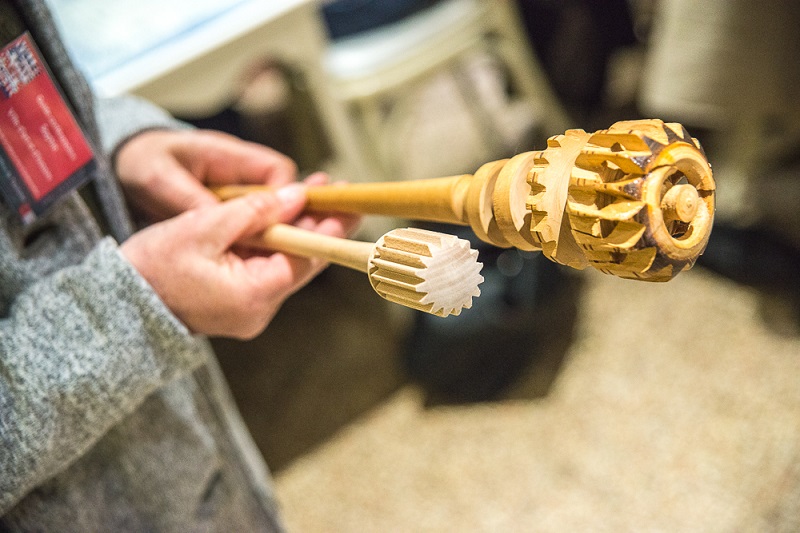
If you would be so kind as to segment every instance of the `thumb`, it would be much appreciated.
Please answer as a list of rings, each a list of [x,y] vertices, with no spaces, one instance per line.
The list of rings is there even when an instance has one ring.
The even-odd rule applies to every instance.
[[[224,202],[207,210],[204,223],[209,229],[208,240],[220,249],[226,249],[236,242],[244,237],[252,235],[275,223],[293,220],[303,209],[305,202],[305,187],[300,184],[293,184],[277,190],[250,194],[245,196]]]

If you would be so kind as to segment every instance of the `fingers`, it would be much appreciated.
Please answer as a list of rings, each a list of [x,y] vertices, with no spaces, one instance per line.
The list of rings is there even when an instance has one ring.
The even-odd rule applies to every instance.
[[[216,131],[201,130],[193,132],[193,135],[184,137],[177,151],[178,158],[204,183],[219,185],[238,183],[263,184],[279,186],[295,181],[297,177],[297,167],[292,159],[266,146],[242,140],[236,137]]]
[[[225,202],[210,209],[192,212],[192,216],[199,218],[200,231],[207,231],[209,243],[219,250],[224,251],[243,238],[254,234],[277,222],[288,222],[294,219],[302,210],[305,203],[305,187],[299,184],[293,184],[274,191],[251,194]]]
[[[252,276],[272,291],[279,291],[284,299],[306,284],[325,268],[329,265],[320,259],[301,258],[282,253],[274,253],[267,257],[253,257],[246,260]],[[317,222],[305,216],[305,229],[332,236],[341,238],[346,236],[350,230],[349,225],[351,219],[335,217],[329,217]],[[298,227],[304,227],[301,222]]]
[[[290,158],[262,145],[244,141],[233,136],[219,132],[200,130],[181,131],[153,130],[136,135],[119,148],[115,162],[115,168],[126,193],[133,207],[155,221],[165,219],[194,208],[215,204],[219,201],[206,189],[205,184],[226,184],[241,183],[280,186],[296,181],[297,167]]]
[[[138,195],[141,199],[140,204],[144,204],[145,209],[153,212],[160,219],[167,218],[191,209],[214,205],[220,201],[190,173],[173,158],[165,158],[159,172],[153,173],[150,178],[139,185],[142,189]],[[160,191],[158,195],[151,194],[151,191]]]
[[[348,214],[331,212],[327,213],[316,212],[305,214],[295,222],[295,225],[304,229],[310,230],[337,237],[345,237],[354,233],[361,221],[361,216],[356,214]],[[322,172],[316,172],[305,178],[304,183],[310,186],[317,186],[326,185],[331,182],[330,176],[326,173]]]
[[[215,204],[219,201],[204,187],[187,167],[175,157],[174,152],[185,137],[186,132],[180,132],[164,130],[153,130],[136,135],[119,148],[115,162],[115,167],[122,186],[132,207],[154,221],[162,220],[191,209]]]
[[[330,178],[327,173],[321,172],[315,172],[310,175],[303,180],[306,185],[313,186],[317,186],[324,185],[330,182]]]
[[[296,292],[328,265],[320,259],[310,259],[297,257],[282,253],[275,253],[268,256],[255,256],[245,260],[246,268],[254,283],[261,287],[265,295],[274,295],[274,297],[285,298]]]
[[[352,236],[360,225],[361,219],[360,215],[353,214],[331,213],[316,213],[312,214],[305,214],[296,220],[294,224],[301,228],[341,238]]]
[[[321,271],[327,267],[327,263],[319,259],[302,258],[282,253],[273,253],[264,257],[263,250],[259,253],[249,253],[245,249],[243,257],[252,276],[270,290],[275,291],[280,291],[283,297],[287,297],[306,284]],[[297,227],[336,237],[345,237],[355,228],[360,220],[358,216],[348,216],[304,215],[293,222]],[[330,181],[327,174],[319,172],[311,175],[303,181],[308,185],[322,185]]]
[[[156,291],[168,307],[194,332],[248,338],[263,329],[285,298],[304,285],[326,265],[322,260],[298,258],[279,253],[267,255],[236,255],[237,243],[275,223],[295,221],[305,206],[305,185],[297,184],[220,203],[204,186],[208,183],[251,183],[278,186],[295,181],[297,168],[289,158],[257,144],[244,142],[226,134],[210,132],[152,131],[134,137],[118,152],[117,171],[131,201],[160,219],[171,218],[137,233],[121,246],[122,252]],[[306,219],[313,229],[329,235],[342,236],[346,231],[346,218]],[[306,180],[310,186],[328,182],[327,175],[318,173]]]
[[[193,210],[174,218],[151,226],[135,234],[120,246],[121,252],[152,287],[169,309],[193,332],[249,339],[263,329],[288,295],[295,291],[321,267],[319,261],[297,260],[276,254],[269,257],[254,257],[250,260],[239,258],[228,246],[243,236],[259,230],[271,223],[292,220],[303,207],[304,195],[303,186],[297,185],[274,192],[251,195],[207,208]]]

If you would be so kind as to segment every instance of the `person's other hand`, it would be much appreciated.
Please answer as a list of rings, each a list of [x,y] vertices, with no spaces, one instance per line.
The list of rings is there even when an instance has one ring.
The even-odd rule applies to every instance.
[[[196,333],[247,339],[255,336],[263,330],[287,297],[304,285],[326,265],[320,260],[309,260],[278,253],[269,254],[238,248],[236,242],[253,235],[274,223],[293,221],[303,209],[305,198],[304,185],[291,185],[273,192],[253,194],[218,204],[214,203],[189,210],[169,220],[155,224],[135,234],[121,246],[122,253],[151,285],[162,300],[189,329]],[[314,218],[305,215],[297,223],[308,229],[340,238],[350,231],[357,219],[346,217]]]
[[[118,151],[115,160],[115,168],[131,207],[151,222],[161,221],[193,208],[214,205],[219,201],[204,185],[253,184],[280,186],[296,180],[297,166],[289,157],[262,145],[245,141],[225,133],[208,130],[150,130],[132,137]]]

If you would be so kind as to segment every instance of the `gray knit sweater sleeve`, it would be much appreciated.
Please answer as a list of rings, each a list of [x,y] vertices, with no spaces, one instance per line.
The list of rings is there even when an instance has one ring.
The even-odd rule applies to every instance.
[[[113,98],[96,98],[94,103],[95,115],[103,148],[106,154],[112,154],[129,138],[144,130],[155,128],[186,129],[192,127],[187,124],[175,119],[162,109],[143,99],[133,95],[125,95]]]
[[[0,517],[30,490],[62,470],[83,454],[111,427],[130,413],[152,393],[177,376],[200,365],[207,355],[203,340],[194,336],[173,316],[147,284],[120,253],[112,239],[106,238],[81,262],[40,280],[18,295],[0,324]]]

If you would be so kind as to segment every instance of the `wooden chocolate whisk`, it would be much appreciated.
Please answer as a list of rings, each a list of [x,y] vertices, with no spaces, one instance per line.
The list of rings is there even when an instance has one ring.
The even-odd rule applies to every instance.
[[[665,282],[692,266],[706,246],[713,222],[715,206],[715,186],[710,166],[700,145],[680,124],[653,120],[622,121],[592,134],[576,129],[550,138],[544,150],[521,153],[512,158],[483,164],[475,174],[402,182],[349,184],[308,188],[308,209],[394,216],[409,219],[469,225],[479,238],[494,245],[542,252],[551,260],[579,269],[591,266],[603,272],[625,278]],[[220,197],[228,198],[254,190],[253,186],[230,186],[213,189]]]
[[[451,235],[419,229],[395,229],[385,234],[375,243],[356,241],[328,236],[284,224],[274,224],[260,235],[242,242],[248,246],[283,252],[303,257],[318,258],[366,273],[373,288],[381,297],[396,303],[443,317],[460,314],[462,309],[472,307],[472,298],[480,295],[479,285],[484,279],[479,273],[482,265],[477,260],[478,252],[470,248],[469,242]]]

